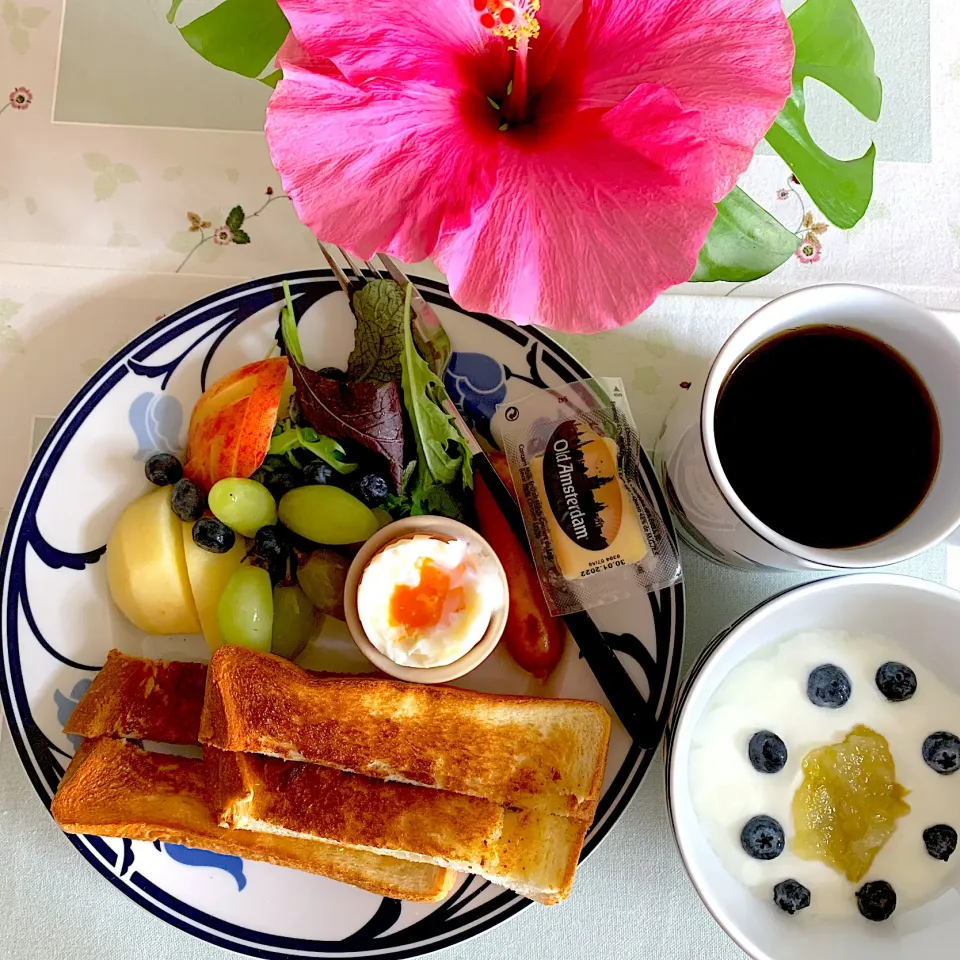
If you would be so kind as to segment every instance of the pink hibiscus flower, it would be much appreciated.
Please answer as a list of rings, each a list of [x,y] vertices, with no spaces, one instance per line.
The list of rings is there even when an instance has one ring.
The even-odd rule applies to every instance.
[[[272,159],[302,221],[320,238],[339,244],[364,259],[382,250],[411,263],[431,256],[448,277],[452,294],[464,308],[567,331],[586,332],[619,326],[637,317],[663,289],[689,279],[715,212],[714,204],[732,188],[790,93],[794,43],[779,0],[542,0],[430,0],[279,0],[293,28],[278,57],[284,74],[271,99],[265,127]]]

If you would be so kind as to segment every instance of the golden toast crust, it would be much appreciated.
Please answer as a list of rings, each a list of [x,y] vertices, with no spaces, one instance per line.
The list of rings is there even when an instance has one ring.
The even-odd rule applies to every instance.
[[[200,663],[152,660],[124,655],[111,649],[106,662],[68,720],[63,732],[87,737],[116,736],[175,744],[197,744],[207,666]]]
[[[589,825],[587,821],[529,810],[513,810],[479,799],[436,789],[379,781],[317,765],[256,755],[221,751],[207,747],[204,754],[218,763],[220,822],[246,830],[257,830],[381,852],[478,874],[548,905],[558,903],[570,893],[583,840]]]
[[[593,702],[485,694],[451,687],[432,687],[379,678],[353,677],[314,677],[287,660],[226,645],[214,654],[209,667],[200,741],[223,750],[261,753],[484,798],[496,803],[591,820],[600,796],[610,727],[609,717],[601,706]]]
[[[328,844],[265,833],[224,829],[217,825],[212,810],[209,769],[205,761],[145,751],[121,739],[85,740],[65,773],[51,807],[52,815],[65,831],[152,841],[161,840],[314,873],[352,884],[377,895],[427,902],[442,900],[452,888],[456,874],[439,867]]]
[[[398,851],[419,856],[482,863],[490,845],[501,833],[505,810],[500,806],[478,798],[404,784],[382,782],[320,766],[255,755],[218,751],[223,821],[237,826],[245,819],[257,820],[302,835],[351,846],[373,847],[384,852]]]

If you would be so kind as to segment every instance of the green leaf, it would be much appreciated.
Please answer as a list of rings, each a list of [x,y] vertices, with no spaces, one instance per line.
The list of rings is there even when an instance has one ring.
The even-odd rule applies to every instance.
[[[19,23],[20,15],[19,7],[10,0],[3,0],[2,9],[2,20],[10,27],[14,27]]]
[[[283,75],[282,70],[278,69],[263,77],[259,78],[260,82],[274,89]]]
[[[862,157],[846,161],[835,158],[818,146],[806,126],[804,84],[806,77],[817,79],[841,95],[868,119],[875,120],[879,117],[883,90],[874,68],[875,57],[873,44],[851,0],[807,0],[789,18],[796,45],[796,57],[793,74],[793,93],[766,137],[769,144],[786,162],[823,214],[838,227],[849,229],[862,219],[872,196],[876,149],[873,143]]]
[[[174,24],[176,15],[179,8],[183,1],[184,0],[172,0],[170,8],[166,15],[167,23]]]
[[[298,333],[295,317],[292,298],[288,282],[284,280],[282,287],[284,293],[285,303],[281,310],[281,333],[287,353],[297,365],[304,365],[304,359]]]
[[[321,435],[311,428],[304,428],[296,427],[300,440],[300,445],[326,462],[339,472],[345,475],[352,473],[358,468],[358,464],[349,461],[343,447],[336,441],[325,435]]]
[[[20,21],[23,27],[30,29],[36,29],[45,21],[51,11],[41,7],[26,7],[21,10],[20,17]]]
[[[289,25],[276,0],[224,0],[210,11],[180,28],[181,35],[192,48],[208,61],[219,67],[255,79],[274,59],[289,30]]]
[[[359,381],[389,382],[401,378],[401,354],[403,346],[404,291],[395,281],[388,279],[372,280],[353,295],[352,305],[357,321],[355,344],[348,361],[347,373],[350,378]]]
[[[232,231],[232,242],[241,245],[250,243],[250,236],[243,230],[238,229]]]
[[[113,172],[117,179],[121,183],[131,183],[139,181],[139,176],[131,165],[124,163],[118,163],[113,166]]]
[[[119,182],[111,171],[107,171],[97,175],[94,181],[93,187],[95,199],[101,201],[108,199],[116,192]]]
[[[9,40],[15,52],[22,55],[27,53],[30,49],[30,35],[25,28],[18,26],[12,26],[9,31]]]
[[[84,160],[89,169],[95,172],[102,172],[112,168],[112,163],[108,157],[101,153],[89,152],[84,154]]]
[[[747,282],[757,279],[770,273],[785,262],[796,250],[800,242],[797,236],[788,230],[775,218],[736,186],[717,206],[718,214],[699,256],[692,282],[720,281]]]
[[[234,232],[240,230],[245,219],[244,211],[240,205],[236,205],[229,211],[225,222],[227,227]]]
[[[417,453],[416,473],[410,494],[414,514],[432,512],[458,517],[461,512],[456,491],[449,488],[457,479],[460,490],[473,484],[469,449],[443,405],[447,398],[443,385],[417,351],[412,337],[410,304],[412,287],[408,285],[406,290],[403,319],[402,387],[404,403],[413,429]]]
[[[794,83],[805,77],[813,77],[833,89],[871,121],[878,120],[882,104],[882,85],[875,73],[874,48],[852,0],[807,0],[789,18],[797,50],[793,74]]]
[[[305,449],[324,461],[343,475],[351,474],[358,468],[358,464],[348,461],[345,450],[338,442],[327,436],[319,434],[310,427],[301,428],[290,420],[285,420],[279,424],[268,449],[268,455],[286,455],[298,469],[302,464],[292,455],[296,449]]]

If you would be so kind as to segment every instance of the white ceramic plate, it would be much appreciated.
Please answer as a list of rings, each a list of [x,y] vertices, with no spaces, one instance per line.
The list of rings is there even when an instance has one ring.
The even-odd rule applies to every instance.
[[[142,461],[154,451],[182,451],[190,411],[204,387],[238,366],[266,356],[277,333],[282,279],[291,281],[307,364],[344,366],[352,345],[354,321],[337,283],[323,270],[253,281],[220,292],[165,318],[128,345],[91,378],[54,425],[33,461],[10,517],[3,548],[2,698],[12,735],[31,781],[47,807],[76,745],[60,729],[112,647],[140,656],[207,660],[206,644],[200,636],[153,637],[141,633],[122,617],[109,600],[102,557],[110,528],[124,505],[147,489]],[[465,877],[444,903],[419,905],[381,898],[318,876],[167,844],[68,835],[66,839],[121,892],[158,917],[205,940],[257,958],[412,957],[454,944],[496,925],[529,905],[529,901],[475,877]],[[497,433],[497,405],[540,388],[590,376],[574,359],[537,330],[459,311],[441,286],[424,281],[420,288],[437,309],[455,350],[447,378],[448,389],[480,432]],[[681,651],[684,594],[680,586],[604,607],[596,615],[662,725],[675,691]],[[546,687],[524,674],[500,649],[461,684],[481,690],[606,700],[572,643]],[[583,852],[588,855],[617,820],[643,777],[653,754],[634,745],[620,725],[614,723],[602,800]],[[345,670],[367,669],[343,627],[335,621],[299,661],[306,666]],[[654,471],[644,459],[642,482],[669,522]]]

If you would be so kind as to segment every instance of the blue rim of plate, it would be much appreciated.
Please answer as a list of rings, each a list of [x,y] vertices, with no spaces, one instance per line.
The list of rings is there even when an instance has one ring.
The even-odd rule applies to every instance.
[[[52,756],[51,746],[32,718],[23,682],[19,654],[18,607],[25,580],[24,559],[35,509],[73,431],[66,428],[83,422],[107,392],[127,373],[126,361],[142,359],[144,347],[158,348],[205,320],[204,312],[264,290],[278,291],[283,279],[294,287],[308,284],[340,290],[329,270],[305,270],[248,281],[202,298],[160,320],[112,356],[72,399],[50,429],[31,462],[11,511],[0,555],[3,613],[0,694],[10,733],[29,780],[48,810],[63,767]],[[118,854],[98,837],[64,834],[91,865],[126,896],[155,916],[204,941],[249,956],[270,960],[373,957],[395,960],[422,955],[460,943],[494,927],[531,905],[531,901],[507,890],[465,914],[464,907],[490,884],[472,876],[429,915],[392,934],[387,933],[400,914],[400,902],[384,898],[379,909],[359,930],[340,941],[309,940],[249,930],[205,913],[167,893],[124,862],[118,866]],[[657,697],[655,710],[661,737],[678,682],[684,626],[684,590],[682,582],[648,595],[656,634],[656,657],[652,657],[636,642],[619,644],[611,637],[614,647],[640,662]],[[542,344],[541,361],[566,382],[591,376],[589,372],[550,337],[534,327],[519,327],[496,318],[463,310],[450,297],[446,284],[417,278],[417,285],[428,301],[461,312],[522,346]],[[581,862],[593,852],[629,804],[653,759],[655,748],[643,749],[632,743],[617,775],[603,797],[581,855]],[[641,450],[642,480],[675,541],[671,518],[653,466]],[[70,565],[95,562],[88,554],[63,554],[59,561]],[[201,374],[219,343],[233,327],[229,326],[214,338]],[[656,677],[648,673],[652,666],[660,672]],[[38,751],[47,754],[42,763]]]

